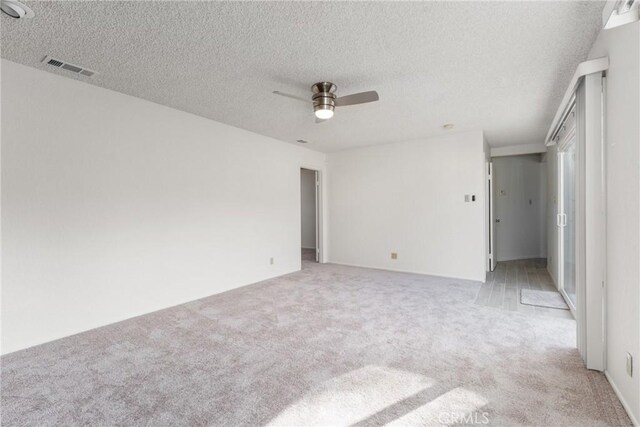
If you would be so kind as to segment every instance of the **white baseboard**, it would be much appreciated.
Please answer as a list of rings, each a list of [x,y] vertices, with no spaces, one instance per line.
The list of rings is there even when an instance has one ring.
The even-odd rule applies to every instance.
[[[329,263],[339,265],[350,267],[363,268],[378,270],[397,272],[401,273],[416,274],[457,280],[462,280],[479,283],[483,283],[486,281],[484,279],[450,276],[421,271],[406,270],[386,267],[364,265],[345,263],[341,262],[329,261]]]
[[[622,405],[634,426],[638,427],[639,425],[638,420],[634,416],[629,406],[610,376],[608,372],[605,369],[604,374],[608,381]]]
[[[520,260],[537,259],[543,259],[548,258],[545,256],[536,254],[534,255],[521,255],[511,256],[507,258],[503,259],[497,259],[497,262],[501,262],[516,261]]]
[[[547,264],[546,269],[554,284],[554,285],[558,291],[560,290],[558,285],[557,280],[554,276],[552,272],[549,268],[549,264]]]

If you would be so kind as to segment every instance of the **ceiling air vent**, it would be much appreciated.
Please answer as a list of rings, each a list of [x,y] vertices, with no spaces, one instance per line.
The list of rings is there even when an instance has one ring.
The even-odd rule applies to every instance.
[[[78,74],[89,77],[93,76],[96,72],[79,66],[68,63],[64,61],[47,56],[42,62],[51,66],[69,71],[75,74]]]

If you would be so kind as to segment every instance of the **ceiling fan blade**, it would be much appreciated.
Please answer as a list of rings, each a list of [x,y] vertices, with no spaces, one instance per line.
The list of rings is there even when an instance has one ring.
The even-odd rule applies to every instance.
[[[344,106],[360,104],[378,101],[379,99],[378,93],[375,91],[366,91],[368,92],[363,92],[340,97],[335,100],[335,106]]]
[[[304,98],[299,96],[286,93],[279,91],[273,91],[272,93],[277,95],[290,98],[301,101],[307,103],[311,103],[312,101],[308,98]]]

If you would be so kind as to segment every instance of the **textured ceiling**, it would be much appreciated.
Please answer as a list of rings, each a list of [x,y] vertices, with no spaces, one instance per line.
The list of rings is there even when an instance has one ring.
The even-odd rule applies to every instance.
[[[293,143],[298,139],[310,140],[309,148],[325,151],[421,138],[446,132],[441,125],[455,122],[454,131],[483,129],[491,146],[542,142],[564,91],[578,63],[584,60],[599,30],[602,2],[337,2],[97,2],[56,1],[52,2],[27,2],[37,15],[31,20],[16,20],[2,16],[2,57]],[[273,89],[308,96],[311,83],[328,79],[338,85],[338,95],[373,89],[380,93],[379,103],[338,108],[333,120],[315,125],[311,106],[272,94]],[[40,63],[46,54],[99,72],[94,78],[79,77]]]

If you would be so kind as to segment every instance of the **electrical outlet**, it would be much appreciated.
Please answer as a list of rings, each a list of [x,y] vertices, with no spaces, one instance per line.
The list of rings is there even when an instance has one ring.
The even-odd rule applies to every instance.
[[[274,263],[274,259],[272,256],[270,259],[270,265],[273,265]]]
[[[398,258],[398,254],[394,252],[392,252],[391,255],[391,259],[396,260]]]
[[[633,377],[633,357],[630,353],[626,353],[626,370],[627,374],[631,377]]]

